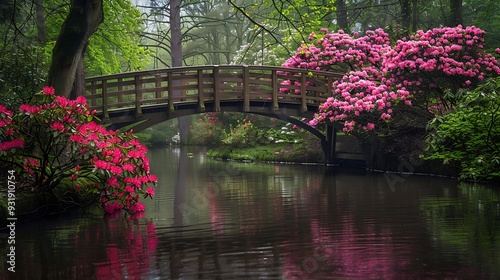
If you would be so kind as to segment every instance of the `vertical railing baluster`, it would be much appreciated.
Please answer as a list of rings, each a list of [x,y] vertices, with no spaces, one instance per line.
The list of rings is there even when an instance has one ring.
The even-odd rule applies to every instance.
[[[273,69],[272,72],[272,94],[273,110],[277,110],[279,109],[278,96],[279,90],[279,86],[278,79],[277,70]]]
[[[101,82],[102,90],[101,95],[102,93],[102,103],[103,119],[105,120],[109,119],[108,107],[107,84],[107,80],[105,79]]]
[[[216,64],[213,69],[214,87],[214,102],[215,110],[216,112],[220,112],[220,92],[219,92],[221,87],[220,86],[219,68]]]
[[[197,84],[198,90],[198,109],[200,112],[204,112],[205,110],[204,98],[203,91],[203,71],[202,69],[198,69],[197,72],[197,80],[198,86]]]
[[[159,74],[155,74],[155,99],[160,99],[161,97],[161,89],[160,91],[161,85],[161,75]]]
[[[326,93],[326,98],[330,97],[331,95],[332,97],[332,89],[333,79],[331,75],[328,76],[328,81]]]
[[[117,98],[118,98],[118,103],[122,103],[123,101],[123,94],[121,92],[123,91],[123,87],[122,82],[123,84],[123,78],[118,78],[117,81],[118,85],[118,89],[117,89],[120,94],[119,94]]]
[[[244,112],[249,112],[250,110],[250,98],[249,81],[250,83],[249,74],[249,68],[246,64],[244,67],[243,65],[243,101],[244,105],[243,106]]]
[[[175,111],[174,103],[174,99],[172,85],[173,83],[172,72],[168,72],[167,75],[168,75],[167,78],[168,85],[167,86],[167,90],[169,110],[169,114],[173,114]]]
[[[135,77],[135,96],[136,116],[141,116],[142,114],[142,110],[141,106],[142,100],[141,79],[141,78],[139,74],[138,73]]]
[[[90,92],[91,98],[90,102],[90,106],[93,107],[97,106],[97,96],[96,81],[92,81],[91,84],[91,88],[92,88]]]
[[[301,113],[303,113],[307,111],[307,90],[306,86],[307,80],[306,82],[307,73],[305,72],[301,72]]]

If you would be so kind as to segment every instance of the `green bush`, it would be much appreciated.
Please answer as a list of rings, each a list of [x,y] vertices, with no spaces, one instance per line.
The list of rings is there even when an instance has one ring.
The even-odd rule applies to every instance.
[[[222,139],[222,143],[229,145],[233,147],[251,147],[261,143],[260,142],[264,137],[264,132],[255,126],[252,122],[248,120],[239,121],[235,128],[231,126],[230,132]]]
[[[137,137],[141,144],[145,145],[146,146],[150,147],[150,143],[149,141],[151,137],[151,134],[147,133],[139,132],[141,133],[135,133],[133,134]]]
[[[488,80],[488,81],[476,89],[463,95],[456,108],[444,116],[435,118],[429,123],[429,127],[432,131],[426,138],[426,149],[428,153],[424,159],[440,159],[445,164],[452,164],[460,168],[460,179],[477,181],[488,180],[500,180],[500,77]]]
[[[167,141],[171,139],[171,136],[169,139],[169,133],[165,131],[160,131],[154,130],[150,132],[150,137],[149,142],[150,146],[162,146],[166,145]]]

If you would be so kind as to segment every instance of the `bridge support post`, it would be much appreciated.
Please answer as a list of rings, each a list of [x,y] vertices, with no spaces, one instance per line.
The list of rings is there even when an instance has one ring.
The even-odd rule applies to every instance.
[[[335,162],[336,142],[337,130],[338,129],[333,126],[327,125],[326,130],[326,136],[324,140],[322,140],[322,145],[323,151],[325,155],[326,160],[326,164],[334,164]]]

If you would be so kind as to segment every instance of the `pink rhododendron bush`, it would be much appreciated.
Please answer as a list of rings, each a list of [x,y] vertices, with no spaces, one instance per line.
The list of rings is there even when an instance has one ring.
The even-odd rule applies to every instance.
[[[11,110],[0,104],[0,160],[17,168],[18,188],[35,192],[56,192],[63,182],[70,182],[76,192],[94,194],[106,212],[110,213],[122,209],[131,213],[143,211],[145,206],[138,201],[140,196],[153,197],[154,191],[151,185],[156,182],[156,177],[150,173],[149,162],[146,156],[146,148],[130,133],[121,133],[117,131],[109,131],[95,122],[94,112],[89,111],[85,98],[80,96],[75,100],[69,100],[64,97],[55,96],[53,87],[44,87],[43,91],[35,95],[30,104],[23,104],[16,110]]]
[[[396,115],[405,112],[423,108],[419,114],[427,121],[437,115],[441,115],[452,109],[456,104],[456,98],[461,89],[472,89],[486,79],[500,74],[499,64],[495,57],[484,50],[485,31],[472,26],[466,27],[452,27],[436,28],[425,32],[420,31],[408,38],[402,39],[391,45],[389,35],[380,29],[366,32],[365,36],[349,35],[342,32],[330,33],[324,28],[319,34],[310,34],[308,43],[303,43],[298,49],[295,55],[286,61],[282,66],[327,71],[342,71],[346,73],[342,79],[333,83],[332,96],[322,105],[310,124],[314,126],[325,121],[344,123],[344,131],[349,132],[356,130],[375,130],[379,126],[385,127],[397,117],[401,122],[406,122],[413,117]],[[414,106],[412,110],[407,106]]]

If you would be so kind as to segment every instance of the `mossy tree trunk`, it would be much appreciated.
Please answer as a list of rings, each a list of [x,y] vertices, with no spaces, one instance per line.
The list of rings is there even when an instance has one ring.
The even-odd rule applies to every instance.
[[[72,0],[69,13],[63,24],[55,45],[53,49],[52,62],[49,71],[48,84],[54,87],[57,95],[73,98],[84,93],[84,89],[83,56],[90,37],[97,29],[104,17],[103,10],[103,0]]]

